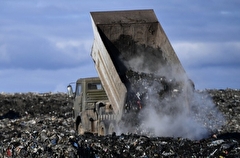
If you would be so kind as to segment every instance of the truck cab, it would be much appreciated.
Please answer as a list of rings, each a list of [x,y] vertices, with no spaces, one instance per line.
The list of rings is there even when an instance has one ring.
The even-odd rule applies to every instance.
[[[109,103],[107,95],[103,87],[99,78],[97,77],[93,77],[89,78],[82,78],[78,79],[76,83],[75,92],[73,92],[73,89],[71,85],[68,86],[68,96],[72,99],[73,103],[73,118],[75,121],[75,123],[74,127],[78,133],[79,134],[83,134],[87,132],[94,133],[98,133],[98,135],[105,135],[113,131],[113,125],[111,125],[111,130],[109,129],[110,121],[114,119],[114,114],[110,103]]]

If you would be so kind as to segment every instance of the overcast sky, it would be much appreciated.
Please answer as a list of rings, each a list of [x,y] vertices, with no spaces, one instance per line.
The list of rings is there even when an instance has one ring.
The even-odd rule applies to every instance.
[[[93,34],[90,17],[90,11],[97,11],[127,10],[144,9],[153,9],[189,77],[193,80],[197,89],[224,89],[229,88],[240,89],[240,0],[203,0],[199,1],[185,0],[178,1],[176,0],[126,0],[117,1],[111,0],[90,0],[86,1],[74,0],[69,1],[63,0],[43,0],[39,1],[35,0],[0,0],[0,92],[6,92],[10,93],[15,92],[66,92],[66,86],[70,83],[81,77],[87,77],[98,76],[90,55],[93,39]]]

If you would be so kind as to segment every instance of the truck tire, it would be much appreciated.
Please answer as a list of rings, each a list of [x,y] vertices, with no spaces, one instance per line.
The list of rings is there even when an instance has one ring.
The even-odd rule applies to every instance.
[[[113,132],[117,132],[114,130],[116,130],[114,122],[111,122],[109,125],[108,134],[113,134]]]
[[[105,124],[102,120],[102,122],[100,122],[98,130],[98,134],[99,136],[103,136],[107,135],[107,129],[106,125],[107,127],[106,122]]]
[[[83,135],[84,133],[84,129],[81,122],[78,124],[77,133],[78,131],[78,135]]]

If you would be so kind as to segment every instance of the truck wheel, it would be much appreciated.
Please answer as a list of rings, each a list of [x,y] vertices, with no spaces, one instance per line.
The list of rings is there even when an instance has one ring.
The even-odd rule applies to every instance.
[[[84,129],[81,122],[80,124],[79,122],[78,126],[77,130],[78,129],[77,131],[79,135],[83,135],[84,133]]]
[[[107,134],[107,130],[106,125],[104,122],[101,122],[99,126],[98,133],[99,136],[105,136]]]
[[[113,122],[111,123],[110,123],[108,131],[108,134],[113,134],[114,131],[115,133],[115,126]]]

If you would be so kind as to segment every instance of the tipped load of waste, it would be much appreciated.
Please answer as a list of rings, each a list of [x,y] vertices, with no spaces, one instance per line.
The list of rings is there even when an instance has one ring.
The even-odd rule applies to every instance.
[[[134,125],[135,127],[140,125],[141,123],[140,119],[144,117],[140,112],[146,107],[147,108],[151,107],[155,110],[159,111],[159,114],[164,113],[169,115],[173,115],[173,113],[177,113],[182,110],[179,109],[184,107],[188,105],[180,105],[174,106],[173,102],[182,94],[182,85],[173,79],[168,79],[163,76],[157,76],[150,73],[138,72],[131,70],[126,71],[126,76],[128,84],[127,84],[130,89],[128,90],[128,94],[125,109],[125,113],[123,119],[125,122],[124,126],[127,123]],[[166,106],[171,107],[171,109],[167,108]],[[166,109],[170,109],[167,112]]]
[[[122,126],[120,123],[120,132],[128,132],[156,136],[166,136],[181,137],[193,139],[201,139],[208,136],[211,133],[224,124],[224,118],[221,113],[214,105],[211,99],[204,96],[204,94],[194,92],[194,84],[189,80],[185,83],[169,78],[150,73],[138,72],[129,69],[126,73],[127,82],[129,87],[124,116],[122,120],[124,122]],[[194,116],[198,115],[198,117]]]
[[[62,93],[48,93],[40,94],[36,93],[10,94],[0,93],[0,100],[0,157],[86,157],[239,157],[240,151],[240,90],[227,89],[223,90],[212,90],[196,91],[195,93],[200,94],[202,102],[201,108],[204,108],[206,98],[211,99],[215,107],[219,109],[225,119],[224,125],[220,126],[214,131],[206,137],[201,139],[189,139],[184,137],[160,136],[153,136],[145,134],[127,133],[113,134],[105,136],[98,136],[88,133],[81,136],[77,135],[73,128],[72,109],[72,105],[68,104],[68,98],[66,94]],[[208,120],[204,120],[198,113],[194,113],[194,118],[207,123],[206,126],[212,128]],[[218,117],[213,112],[211,117]],[[180,126],[187,126],[187,124],[183,124]]]

